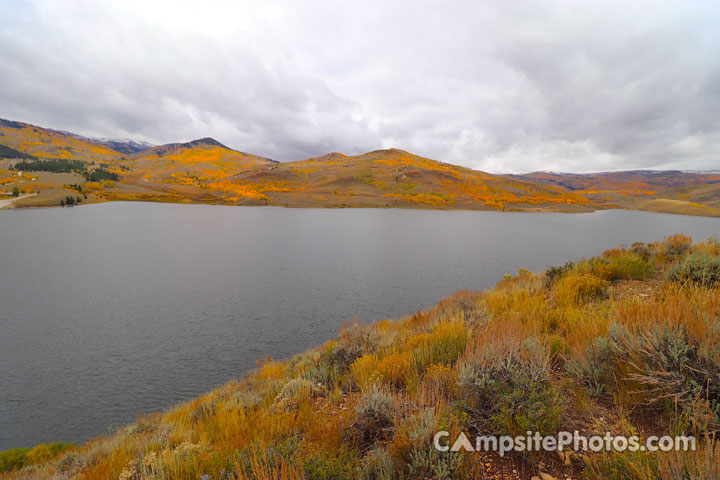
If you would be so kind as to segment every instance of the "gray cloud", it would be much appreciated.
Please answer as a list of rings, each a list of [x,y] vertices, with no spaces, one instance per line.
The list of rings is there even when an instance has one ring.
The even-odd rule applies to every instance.
[[[333,151],[356,153],[392,146],[430,157],[491,171],[521,172],[541,169],[584,171],[642,168],[720,169],[720,34],[715,25],[720,9],[709,2],[529,2],[395,1],[332,2],[328,0],[244,1],[93,1],[11,0],[0,4],[0,116],[93,136],[134,138],[161,143],[211,136],[235,148],[283,160],[294,160]]]

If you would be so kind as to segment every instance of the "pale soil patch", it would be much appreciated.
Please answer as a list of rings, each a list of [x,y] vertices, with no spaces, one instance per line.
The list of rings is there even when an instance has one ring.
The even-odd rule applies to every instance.
[[[0,210],[3,209],[13,208],[15,202],[25,198],[36,196],[38,194],[32,193],[34,194],[29,194],[21,195],[17,197],[10,197],[6,199],[4,196],[0,198]]]

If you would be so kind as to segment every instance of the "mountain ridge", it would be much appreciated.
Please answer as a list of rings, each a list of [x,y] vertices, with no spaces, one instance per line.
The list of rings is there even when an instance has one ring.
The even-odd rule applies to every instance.
[[[24,155],[70,162],[84,162],[87,176],[97,169],[108,171],[95,176],[111,180],[85,183],[73,173],[79,169],[56,164],[53,172],[39,174],[23,181],[8,174],[14,162],[10,157],[0,161],[0,181],[40,195],[18,201],[16,207],[52,205],[69,192],[66,185],[74,185],[91,201],[132,200],[249,205],[276,205],[292,207],[379,207],[583,212],[607,208],[625,208],[699,215],[720,216],[720,175],[676,170],[639,170],[592,173],[533,172],[525,174],[493,174],[420,156],[398,148],[378,149],[355,155],[333,152],[296,161],[282,162],[234,149],[209,136],[184,142],[153,145],[133,140],[97,139],[0,118],[0,144]],[[42,163],[33,167],[42,169]]]

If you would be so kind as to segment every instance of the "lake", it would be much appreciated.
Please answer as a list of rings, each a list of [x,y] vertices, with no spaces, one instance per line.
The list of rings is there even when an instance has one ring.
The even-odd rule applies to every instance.
[[[334,338],[342,325],[356,317],[366,322],[399,317],[429,307],[458,289],[485,289],[522,267],[537,271],[635,241],[654,241],[679,231],[701,240],[720,233],[720,219],[626,211],[604,211],[588,214],[523,213],[373,209],[288,209],[269,207],[236,207],[118,202],[77,207],[0,212],[0,450],[58,440],[80,442],[133,420],[139,412],[159,411],[247,373],[264,354],[280,360]]]

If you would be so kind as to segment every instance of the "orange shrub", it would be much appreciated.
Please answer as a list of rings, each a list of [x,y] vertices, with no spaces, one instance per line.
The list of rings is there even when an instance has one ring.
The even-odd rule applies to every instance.
[[[584,274],[578,275],[569,275],[560,279],[556,284],[554,288],[555,300],[557,304],[566,306],[578,303],[590,301],[594,299],[601,298],[604,294],[609,282],[593,275]]]
[[[358,358],[354,361],[350,368],[351,375],[357,385],[362,389],[374,384],[378,377],[378,372],[379,360],[372,353]]]
[[[382,359],[377,366],[377,372],[387,382],[397,387],[402,386],[409,372],[412,357],[410,352],[406,352],[404,353],[393,353]]]

